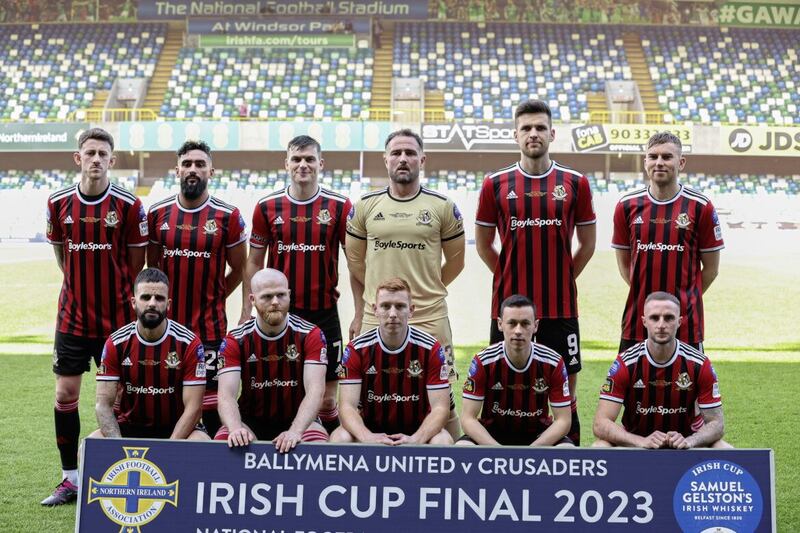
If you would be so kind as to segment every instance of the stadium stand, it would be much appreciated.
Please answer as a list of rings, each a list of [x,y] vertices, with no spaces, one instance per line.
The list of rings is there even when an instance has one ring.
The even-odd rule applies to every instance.
[[[356,49],[198,49],[182,48],[168,85],[168,89],[159,114],[165,118],[184,119],[197,117],[220,118],[292,119],[296,118],[325,119],[359,119],[368,117],[371,98],[373,54],[366,41],[360,40]]]
[[[671,114],[676,121],[708,124],[731,123],[767,123],[781,125],[800,124],[800,71],[798,67],[798,32],[792,30],[698,27],[641,27],[642,43],[662,110]]]
[[[10,189],[55,191],[71,184],[76,183],[81,179],[78,170],[49,170],[37,169],[28,171],[12,170],[0,170],[0,190],[6,190]],[[130,191],[134,191],[138,180],[137,171],[123,171],[128,175],[112,175],[110,179],[114,182]]]
[[[110,90],[116,77],[148,77],[152,75],[164,40],[167,25],[155,23],[136,24],[97,24],[7,25],[0,32],[0,98],[6,104],[0,107],[0,119],[21,120],[51,119],[66,120],[74,110],[102,104],[94,102],[96,92]]]
[[[605,80],[631,80],[631,74],[626,60],[621,27],[593,27],[585,26],[449,22],[421,24],[400,23],[396,26],[393,71],[395,77],[419,77],[425,81],[427,90],[444,91],[446,118],[460,120],[510,120],[517,101],[529,96],[542,98],[550,103],[555,121],[585,120],[588,116],[587,93],[604,91]]]

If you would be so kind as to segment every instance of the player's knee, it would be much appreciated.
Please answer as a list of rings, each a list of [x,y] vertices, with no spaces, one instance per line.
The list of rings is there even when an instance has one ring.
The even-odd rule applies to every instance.
[[[430,439],[429,444],[438,445],[453,445],[453,439],[451,435],[445,430],[447,429],[443,429],[435,435]]]
[[[351,443],[356,441],[351,434],[341,426],[334,430],[330,437],[329,442],[334,443]]]
[[[322,401],[320,409],[321,412],[328,411],[332,411],[337,408],[337,404],[335,391],[329,395],[326,390],[326,393]]]
[[[204,431],[197,430],[193,430],[187,438],[187,440],[198,441],[206,441],[211,440],[210,436]]]
[[[610,442],[600,439],[594,441],[594,442],[591,447],[598,448],[606,448],[615,447]]]
[[[712,448],[719,449],[732,449],[735,447],[730,444],[722,439],[720,439],[712,444],[710,447]]]

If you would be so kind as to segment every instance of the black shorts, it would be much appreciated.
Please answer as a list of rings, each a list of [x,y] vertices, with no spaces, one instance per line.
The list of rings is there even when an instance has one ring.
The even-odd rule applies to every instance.
[[[125,438],[140,438],[163,439],[169,439],[173,432],[174,428],[133,425],[127,422],[119,422],[121,436]],[[195,426],[194,431],[207,432],[202,423],[199,423]]]
[[[80,375],[91,370],[90,360],[94,359],[95,365],[99,366],[105,340],[101,338],[82,337],[56,331],[55,336],[53,359],[53,372],[58,375],[71,376]]]
[[[203,342],[203,346],[205,357],[206,381],[206,394],[213,393],[215,394],[218,388],[217,371],[219,349],[223,340],[213,341]]]
[[[343,350],[341,328],[337,307],[313,311],[299,309],[292,309],[290,312],[319,327],[325,336],[327,344],[327,358],[326,381],[329,382],[338,380],[336,369],[340,362]]]
[[[620,354],[626,351],[632,347],[638,344],[643,341],[638,341],[627,339],[622,338],[620,342],[619,349]],[[703,342],[696,343],[683,343],[701,352],[704,353]]]
[[[564,360],[566,369],[568,374],[575,374],[581,370],[580,336],[578,318],[541,318],[539,322],[538,330],[535,336],[536,342],[552,349],[561,355]],[[503,335],[497,324],[497,320],[493,318],[490,333],[490,343],[492,344],[503,341]]]
[[[517,446],[528,446],[536,440],[539,436],[535,436],[529,439],[509,438],[499,438],[495,435],[491,435],[500,445]],[[554,444],[556,445],[563,444],[569,444],[574,445],[574,442],[569,437],[565,436]],[[464,441],[473,443],[474,444],[478,444],[469,436],[464,433],[456,442]]]

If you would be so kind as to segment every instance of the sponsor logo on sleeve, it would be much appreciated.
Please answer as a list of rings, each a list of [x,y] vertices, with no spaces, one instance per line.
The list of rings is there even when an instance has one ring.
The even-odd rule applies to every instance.
[[[448,380],[449,376],[449,367],[450,366],[445,363],[440,367],[440,377],[439,375],[440,380]]]
[[[612,364],[608,372],[608,376],[611,377],[615,376],[618,371],[619,371],[620,367],[619,361],[615,360]]]
[[[470,366],[468,371],[468,375],[470,378],[474,377],[477,373],[478,367],[478,363],[477,359],[473,359]]]
[[[464,385],[463,390],[464,392],[469,393],[474,393],[475,391],[475,382],[472,378],[467,378]]]
[[[712,386],[712,397],[717,399],[721,397],[719,386],[718,382],[714,382]]]
[[[564,382],[562,385],[562,395],[565,397],[569,397],[570,395],[569,387],[568,382]]]
[[[457,220],[461,220],[463,219],[462,215],[459,210],[456,204],[454,204],[453,207],[453,214],[455,219]]]
[[[613,390],[614,381],[610,378],[612,377],[607,377],[604,384],[602,385],[601,390],[603,393],[610,394]]]
[[[716,240],[722,240],[722,233],[721,226],[718,225],[714,227],[714,235]]]

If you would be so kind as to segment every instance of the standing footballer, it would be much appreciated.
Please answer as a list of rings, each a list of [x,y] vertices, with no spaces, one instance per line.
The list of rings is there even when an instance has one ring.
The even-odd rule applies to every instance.
[[[532,299],[540,317],[536,342],[554,350],[565,359],[572,402],[572,425],[568,437],[579,446],[580,434],[576,393],[577,372],[581,369],[576,280],[594,253],[596,238],[595,217],[589,183],[585,176],[550,159],[549,147],[554,138],[550,108],[540,100],[529,100],[519,104],[515,112],[515,137],[520,149],[520,162],[487,176],[481,189],[476,217],[476,247],[480,257],[493,273],[493,292],[490,340],[492,344],[504,340],[497,324],[501,302],[513,294],[520,294]],[[495,229],[500,234],[501,245],[500,252],[494,248]],[[577,233],[578,245],[574,252],[572,246],[573,233]]]
[[[207,379],[203,407],[203,422],[211,436],[221,427],[217,411],[217,357],[220,345],[227,332],[226,300],[240,284],[246,255],[247,234],[244,220],[238,209],[210,195],[207,189],[209,179],[214,175],[210,147],[203,141],[187,141],[179,148],[176,172],[180,180],[180,192],[152,205],[148,216],[150,239],[148,250],[148,265],[163,270],[169,279],[171,305],[169,313],[170,318],[200,335],[204,348]]]
[[[114,141],[109,132],[93,127],[80,135],[74,161],[82,169],[80,182],[55,193],[48,199],[47,222],[47,239],[53,246],[58,266],[63,271],[63,282],[59,298],[53,362],[53,370],[56,375],[55,422],[56,441],[61,459],[63,480],[51,495],[42,501],[42,505],[53,506],[75,501],[78,493],[78,452],[80,429],[78,406],[82,374],[90,370],[90,359],[98,365],[105,340],[112,332],[135,319],[131,303],[133,278],[143,267],[148,234],[146,214],[140,200],[119,186],[110,183],[108,173],[115,161],[113,153]]]
[[[678,174],[686,164],[680,139],[672,133],[660,132],[649,138],[644,163],[650,186],[629,193],[622,197],[615,209],[612,247],[616,249],[618,268],[629,289],[628,297],[622,319],[622,333],[619,351],[624,351],[647,337],[645,326],[641,320],[646,296],[655,291],[665,291],[678,297],[684,321],[678,331],[678,339],[702,351],[704,332],[702,296],[717,276],[721,250],[724,246],[719,219],[712,203],[708,198],[678,182]]]

